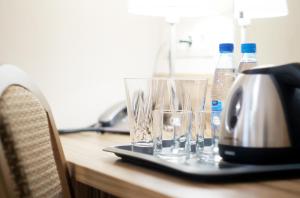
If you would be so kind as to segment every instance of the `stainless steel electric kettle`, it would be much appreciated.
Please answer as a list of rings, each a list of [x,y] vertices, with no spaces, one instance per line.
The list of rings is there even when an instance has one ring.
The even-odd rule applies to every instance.
[[[221,130],[219,140],[219,151],[221,156],[226,161],[255,164],[277,163],[300,162],[300,63],[292,63],[290,64],[271,67],[257,67],[243,72],[235,81],[227,97],[225,108],[223,112]]]

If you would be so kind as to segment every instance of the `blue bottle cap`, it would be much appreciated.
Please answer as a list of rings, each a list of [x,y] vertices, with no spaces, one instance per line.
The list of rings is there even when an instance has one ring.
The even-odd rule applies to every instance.
[[[223,43],[219,44],[219,52],[222,53],[232,53],[234,49],[234,47],[233,43]]]
[[[254,43],[244,43],[242,44],[241,45],[241,52],[244,53],[256,53],[256,44]]]

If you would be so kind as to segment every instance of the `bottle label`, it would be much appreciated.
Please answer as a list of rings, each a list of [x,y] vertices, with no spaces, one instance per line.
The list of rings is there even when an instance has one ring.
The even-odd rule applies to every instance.
[[[220,100],[212,100],[211,105],[211,110],[214,111],[222,111],[223,105],[222,101]]]
[[[215,135],[219,130],[221,123],[221,116],[222,108],[223,104],[221,100],[212,100],[211,107],[211,125],[213,132],[214,130]]]

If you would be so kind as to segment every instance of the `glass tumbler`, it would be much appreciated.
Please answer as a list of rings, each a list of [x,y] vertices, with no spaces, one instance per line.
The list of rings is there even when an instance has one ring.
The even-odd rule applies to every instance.
[[[166,86],[166,79],[152,78],[127,78],[124,79],[126,94],[127,109],[129,125],[131,142],[134,147],[153,147],[152,124],[152,115],[153,109],[160,108],[161,99],[161,95],[164,91]]]
[[[192,111],[184,111],[158,110],[154,110],[153,113],[153,127],[154,155],[167,160],[170,159],[185,159],[188,157],[190,150],[191,122],[192,123]]]
[[[192,111],[193,114],[192,119],[192,125],[190,141],[191,150],[191,154],[194,154],[195,149],[197,140],[197,134],[198,126],[196,126],[198,121],[196,117],[197,113],[205,110],[205,105],[207,86],[207,82],[208,80],[204,78],[198,79],[177,78],[173,78],[168,80],[167,85],[167,90],[168,96],[166,104],[170,104],[169,107],[172,110]]]
[[[200,160],[211,163],[216,163],[220,161],[221,157],[219,156],[218,145],[218,134],[211,126],[211,117],[216,113],[213,111],[199,111],[201,112],[196,112],[194,116],[195,118],[196,132],[197,136],[196,151],[200,159]]]

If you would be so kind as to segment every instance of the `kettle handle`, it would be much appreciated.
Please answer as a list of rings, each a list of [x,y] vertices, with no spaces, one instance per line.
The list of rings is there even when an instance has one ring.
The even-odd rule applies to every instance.
[[[294,87],[296,88],[300,88],[300,63],[288,63],[290,64],[286,64],[277,66],[261,66],[255,67],[252,69],[246,70],[242,73],[249,74],[269,74],[274,76],[279,83],[282,83],[288,86]]]

